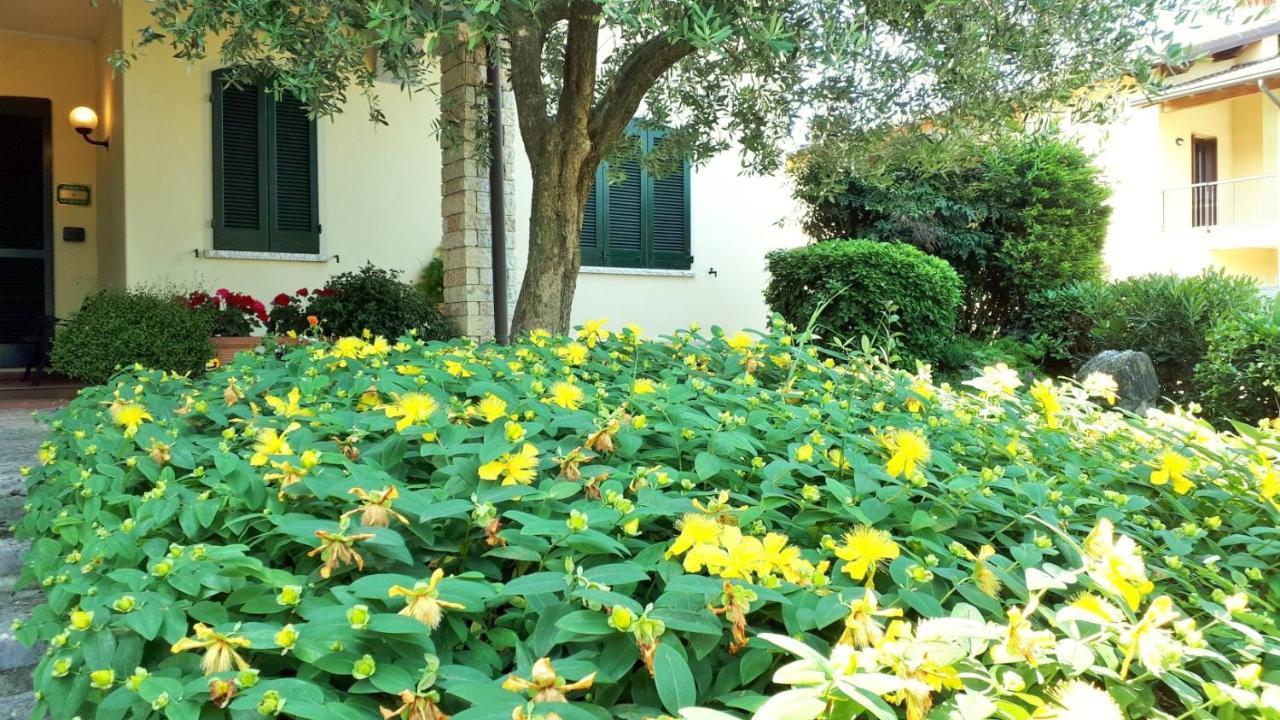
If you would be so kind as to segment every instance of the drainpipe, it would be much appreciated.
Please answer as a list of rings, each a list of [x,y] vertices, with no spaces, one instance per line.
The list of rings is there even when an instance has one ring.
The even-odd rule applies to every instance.
[[[509,324],[507,314],[508,281],[507,274],[505,186],[505,142],[502,119],[503,107],[503,96],[501,84],[501,57],[500,44],[494,40],[486,45],[489,118],[490,158],[489,176],[490,204],[493,303],[495,338],[498,343],[504,345],[509,342]]]

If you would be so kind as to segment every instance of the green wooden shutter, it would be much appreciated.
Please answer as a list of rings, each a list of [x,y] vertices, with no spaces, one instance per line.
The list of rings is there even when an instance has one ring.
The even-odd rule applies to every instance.
[[[214,200],[214,247],[218,249],[264,251],[269,250],[267,179],[269,175],[267,141],[264,131],[270,98],[254,86],[233,87],[225,84],[225,70],[213,73],[212,92]]]
[[[661,178],[649,176],[648,196],[649,200],[645,215],[649,220],[649,267],[669,269],[689,269],[692,264],[690,236],[690,166],[685,160],[680,168]],[[658,147],[666,133],[662,131],[646,132],[646,147],[650,151]]]
[[[608,186],[608,197],[606,211],[606,234],[605,257],[608,265],[616,267],[645,267],[644,239],[645,234],[645,184],[641,166],[635,158],[628,158],[619,168],[627,175],[623,182]]]
[[[316,125],[307,115],[307,108],[293,95],[284,92],[279,99],[271,103],[271,135],[270,250],[274,252],[319,253],[319,227],[317,203]]]
[[[603,245],[599,230],[601,226],[600,216],[602,211],[602,204],[597,200],[600,193],[607,192],[607,184],[604,178],[604,171],[603,166],[597,172],[592,187],[589,192],[580,233],[580,244],[581,264],[587,266],[600,266],[604,264]]]

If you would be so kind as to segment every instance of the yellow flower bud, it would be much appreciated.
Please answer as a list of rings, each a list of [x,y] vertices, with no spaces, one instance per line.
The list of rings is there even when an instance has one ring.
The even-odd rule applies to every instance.
[[[73,629],[80,630],[87,630],[91,625],[94,617],[94,613],[90,611],[76,610],[71,613],[70,618],[70,624]]]
[[[292,624],[288,624],[275,633],[273,640],[275,644],[287,652],[295,646],[298,638],[298,633]]]
[[[113,607],[117,612],[126,613],[130,612],[136,607],[136,601],[134,597],[130,595],[125,595],[115,601]]]
[[[368,606],[361,604],[349,608],[346,614],[347,619],[352,629],[361,630],[367,628],[371,615]]]
[[[98,689],[109,689],[115,683],[115,672],[111,669],[99,669],[91,672],[89,676],[91,686]]]
[[[356,661],[353,666],[351,675],[358,680],[368,678],[376,672],[377,666],[375,661],[371,655],[366,654]]]

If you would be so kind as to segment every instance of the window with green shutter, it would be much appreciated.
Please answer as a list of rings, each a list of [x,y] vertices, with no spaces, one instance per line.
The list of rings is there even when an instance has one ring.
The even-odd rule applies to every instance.
[[[582,264],[588,266],[670,269],[688,269],[692,266],[690,223],[690,169],[687,162],[669,175],[658,177],[644,169],[636,159],[630,158],[619,168],[625,175],[625,181],[611,186],[608,182],[610,168],[606,163],[598,170],[592,192],[588,200],[580,237]],[[650,152],[663,141],[666,131],[631,129],[632,133],[641,139],[645,152]]]
[[[276,99],[263,84],[227,85],[225,71],[216,71],[212,83],[214,204],[214,249],[304,253],[319,252],[316,124],[307,116],[306,107],[288,92]]]

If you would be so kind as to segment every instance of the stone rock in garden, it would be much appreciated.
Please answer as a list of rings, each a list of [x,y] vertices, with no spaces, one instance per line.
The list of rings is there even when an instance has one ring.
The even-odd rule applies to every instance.
[[[1128,350],[1105,350],[1086,361],[1076,374],[1076,378],[1082,381],[1092,373],[1099,372],[1110,375],[1117,382],[1119,398],[1116,407],[1144,415],[1148,409],[1156,406],[1160,398],[1159,382],[1151,358],[1144,352]]]

